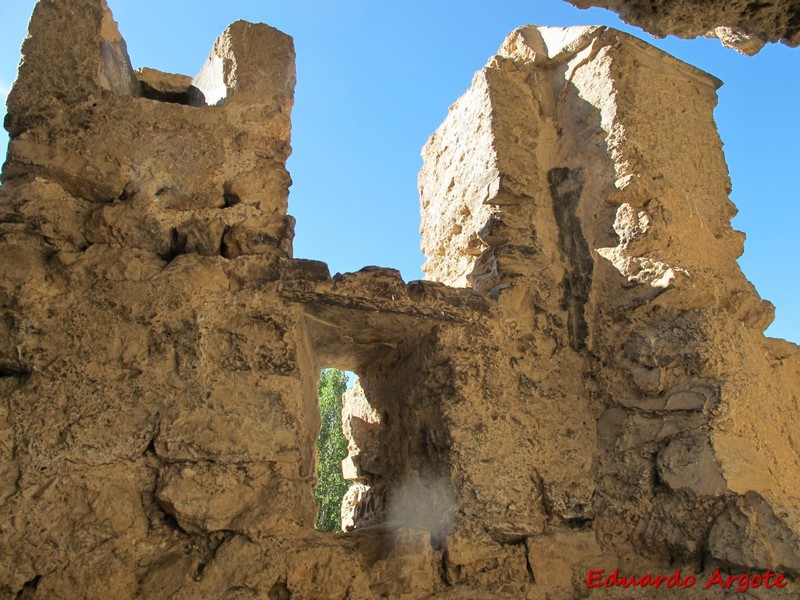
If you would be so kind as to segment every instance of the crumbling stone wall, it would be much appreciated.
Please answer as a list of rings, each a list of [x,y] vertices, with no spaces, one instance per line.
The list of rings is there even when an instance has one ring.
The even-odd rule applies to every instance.
[[[726,170],[711,116],[716,80],[622,33],[604,28],[521,28],[510,35],[426,146],[420,182],[427,281],[404,283],[395,270],[372,268],[331,278],[324,263],[291,258],[292,218],[286,215],[294,66],[291,38],[265,25],[236,22],[222,35],[196,78],[131,68],[123,41],[103,0],[39,2],[9,105],[11,142],[0,188],[1,302],[0,372],[0,595],[11,598],[562,598],[587,596],[587,570],[620,568],[628,573],[767,569],[798,576],[798,347],[762,336],[772,314],[736,266],[742,237],[731,229]],[[344,409],[351,451],[344,472],[356,485],[343,512],[349,533],[324,534],[314,530],[315,439],[319,429],[315,379],[323,365],[353,370],[360,378]],[[696,590],[684,597],[722,598],[723,590]],[[602,590],[602,597],[633,597],[631,590]],[[793,587],[774,591],[775,598],[794,596]]]
[[[511,537],[525,537],[533,547],[559,529],[591,529],[605,556],[614,547],[621,560],[652,560],[701,568],[717,563],[742,569],[755,567],[754,557],[778,556],[770,546],[798,537],[789,533],[797,508],[797,447],[792,437],[768,432],[779,421],[794,428],[795,379],[784,368],[797,357],[795,345],[762,337],[772,317],[772,306],[759,298],[736,264],[744,239],[729,226],[735,210],[727,198],[730,186],[712,116],[719,81],[625,34],[600,27],[562,29],[523,27],[510,35],[425,147],[420,183],[427,276],[457,285],[465,281],[507,309],[506,351],[518,374],[518,382],[505,380],[504,392],[517,407],[509,412],[519,419],[520,399],[531,398],[537,447],[525,464],[536,472],[546,525],[543,531],[515,529]],[[760,511],[771,505],[757,520],[772,533],[729,535],[731,522]],[[487,447],[503,446],[502,439],[522,440],[529,425],[512,432],[499,430]],[[460,142],[475,135],[490,142],[478,145]],[[622,558],[631,549],[640,558]],[[486,379],[504,381],[500,372]]]
[[[748,55],[756,54],[768,42],[781,42],[793,47],[800,45],[800,4],[795,0],[773,0],[766,2],[742,0],[567,0],[581,9],[596,6],[612,10],[627,22],[640,27],[657,36],[675,35],[685,38],[692,38],[700,36],[718,37],[724,45]]]

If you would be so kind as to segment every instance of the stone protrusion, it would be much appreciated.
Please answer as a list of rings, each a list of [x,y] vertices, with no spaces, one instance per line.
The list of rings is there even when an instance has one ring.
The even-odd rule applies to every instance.
[[[77,3],[41,2],[32,19],[17,82],[9,96],[9,115],[6,126],[12,137],[2,179],[8,186],[32,173],[61,186],[67,194],[96,205],[89,215],[75,215],[74,225],[90,243],[142,248],[168,258],[184,252],[235,256],[268,252],[290,257],[293,227],[284,227],[290,179],[284,165],[290,151],[290,119],[295,78],[292,38],[268,26],[236,22],[218,39],[211,54],[226,66],[222,82],[226,105],[191,109],[187,107],[196,88],[186,77],[143,68],[134,74],[122,39],[104,0],[81,0]]]
[[[641,27],[657,37],[674,35],[684,38],[703,36],[719,38],[723,44],[747,55],[754,55],[768,42],[781,42],[794,47],[800,45],[800,23],[798,19],[798,5],[792,0],[777,0],[770,2],[753,2],[749,0],[735,0],[731,1],[707,0],[701,2],[686,0],[567,0],[581,9],[595,6],[614,10],[625,22]]]
[[[55,119],[59,112],[89,101],[105,92],[123,96],[138,96],[138,85],[129,60],[125,43],[120,34],[105,0],[77,0],[68,6],[61,2],[38,2],[29,25],[29,35],[24,44],[17,79],[7,98],[8,114],[5,125],[12,139],[17,137],[45,119]]]
[[[348,456],[343,465],[343,474],[345,479],[355,482],[366,480],[369,474],[374,475],[383,474],[386,450],[381,440],[381,418],[379,414],[369,403],[360,384],[356,382],[354,386],[343,395],[342,423],[344,435],[348,442]]]

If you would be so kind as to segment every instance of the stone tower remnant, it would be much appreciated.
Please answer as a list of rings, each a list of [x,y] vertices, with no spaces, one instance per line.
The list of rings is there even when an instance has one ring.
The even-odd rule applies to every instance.
[[[587,589],[588,570],[670,574],[678,567],[702,579],[717,568],[727,574],[769,569],[793,579],[800,574],[799,353],[796,345],[763,336],[772,314],[735,263],[744,237],[730,228],[729,180],[712,117],[718,80],[627,35],[604,27],[553,28],[526,26],[512,32],[427,143],[420,178],[426,281],[403,282],[397,271],[373,267],[331,278],[325,263],[292,258],[293,219],[286,214],[295,57],[291,38],[268,26],[236,22],[218,40],[196,78],[143,69],[134,72],[105,0],[38,2],[5,122],[11,138],[0,194],[0,472],[0,595],[5,598],[526,598],[653,597],[653,590]],[[350,452],[344,474],[355,483],[343,512],[349,533],[325,534],[314,530],[315,439],[320,428],[315,381],[322,366],[354,370],[360,377],[344,408]],[[683,597],[723,598],[724,590],[698,585]],[[792,598],[795,583],[770,597]]]

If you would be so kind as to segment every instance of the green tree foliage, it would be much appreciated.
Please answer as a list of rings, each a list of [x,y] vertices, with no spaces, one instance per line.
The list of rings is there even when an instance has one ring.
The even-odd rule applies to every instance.
[[[314,494],[319,503],[316,527],[322,531],[338,531],[340,527],[340,514],[342,499],[350,485],[342,477],[341,463],[347,455],[347,443],[342,430],[342,394],[346,391],[347,377],[344,372],[334,369],[322,369],[318,383],[318,394],[321,422],[321,431],[317,441],[318,463],[318,485],[314,490]]]

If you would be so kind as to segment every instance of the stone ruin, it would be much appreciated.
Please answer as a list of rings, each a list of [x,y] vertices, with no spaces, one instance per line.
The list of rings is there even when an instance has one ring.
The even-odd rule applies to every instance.
[[[145,69],[134,72],[105,0],[38,2],[5,123],[11,137],[0,196],[2,334],[0,338],[0,592],[3,598],[349,598],[652,598],[653,589],[587,588],[588,570],[628,573],[742,573],[771,569],[793,580],[787,588],[768,590],[768,598],[796,598],[800,564],[800,352],[796,345],[762,335],[773,314],[736,265],[745,237],[731,227],[730,184],[712,114],[720,81],[626,34],[604,27],[521,27],[510,34],[425,146],[420,185],[426,280],[405,283],[393,269],[375,268],[331,277],[324,262],[292,259],[293,219],[287,214],[290,119],[295,78],[292,38],[268,26],[237,22],[224,31],[195,79]],[[324,365],[355,371],[361,384],[348,395],[345,413],[350,450],[344,473],[355,483],[344,509],[349,533],[327,534],[314,530],[318,371]],[[724,598],[727,591],[698,585],[679,597]]]
[[[800,2],[794,0],[566,0],[579,8],[600,7],[615,11],[624,21],[640,27],[654,35],[664,37],[671,34],[686,38],[702,36],[719,38],[723,45],[748,55],[753,55],[759,52],[766,43],[780,42],[792,47],[800,46]]]

